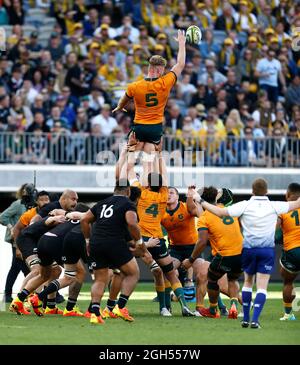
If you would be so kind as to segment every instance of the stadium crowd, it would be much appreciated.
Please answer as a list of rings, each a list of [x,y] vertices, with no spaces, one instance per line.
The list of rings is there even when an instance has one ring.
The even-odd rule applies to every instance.
[[[200,45],[187,44],[187,62],[183,73],[172,90],[165,112],[164,132],[165,148],[182,156],[184,150],[205,150],[205,164],[221,166],[285,166],[298,167],[300,162],[300,58],[296,40],[300,35],[300,3],[288,0],[228,1],[208,0],[200,1],[83,1],[0,0],[0,26],[6,30],[5,47],[1,46],[0,70],[0,163],[95,163],[99,152],[108,149],[118,154],[120,141],[124,140],[130,129],[134,114],[133,105],[129,106],[128,112],[111,113],[129,83],[147,76],[149,56],[156,54],[166,57],[170,69],[176,62],[176,43],[173,38],[177,28],[186,30],[193,23],[201,28],[203,37]]]

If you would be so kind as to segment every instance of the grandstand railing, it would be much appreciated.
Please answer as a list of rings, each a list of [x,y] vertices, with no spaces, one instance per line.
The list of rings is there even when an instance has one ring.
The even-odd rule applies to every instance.
[[[188,159],[189,165],[196,166],[202,163],[206,166],[219,166],[223,167],[230,166],[263,167],[300,167],[300,139],[291,137],[268,137],[262,138],[228,137],[224,139],[212,137],[180,137],[173,135],[166,135],[164,138],[163,149],[169,153],[169,165],[174,166],[182,166]],[[90,134],[65,132],[59,133],[38,133],[0,132],[0,163],[43,164],[90,164],[114,165],[119,156],[120,149],[126,140],[124,136],[112,135],[108,137],[96,136]]]

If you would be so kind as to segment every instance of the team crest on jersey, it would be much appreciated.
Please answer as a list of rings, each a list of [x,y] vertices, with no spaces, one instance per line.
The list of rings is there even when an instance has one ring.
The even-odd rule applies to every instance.
[[[179,220],[183,220],[184,219],[184,215],[183,214],[179,214],[178,217]]]

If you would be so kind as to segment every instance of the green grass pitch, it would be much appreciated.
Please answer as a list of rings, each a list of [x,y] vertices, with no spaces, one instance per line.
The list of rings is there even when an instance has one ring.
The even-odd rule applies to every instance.
[[[173,317],[159,317],[158,312],[158,303],[153,302],[149,299],[137,300],[131,299],[128,308],[135,319],[135,323],[129,323],[119,319],[108,319],[103,326],[92,326],[87,318],[52,316],[37,317],[33,314],[29,316],[21,316],[5,311],[0,312],[0,345],[14,344],[29,345],[36,344],[43,345],[48,344],[63,345],[84,345],[88,344],[99,345],[131,345],[135,344],[156,345],[189,345],[250,344],[265,345],[270,344],[291,345],[300,344],[300,313],[295,313],[298,321],[283,322],[278,320],[282,315],[282,299],[268,299],[261,317],[262,328],[258,330],[241,328],[239,320],[230,320],[226,318],[214,319],[196,317],[192,318],[181,318],[180,307],[178,303],[173,303]],[[155,296],[152,284],[141,284],[137,288],[137,294],[146,293],[149,298]],[[84,286],[84,300],[79,301],[80,308],[85,311],[88,305],[88,295],[89,285]],[[271,284],[269,290],[280,292],[281,284]],[[194,309],[194,303],[189,303],[190,307]],[[225,304],[228,304],[228,300],[224,299]],[[102,302],[103,308],[106,301]],[[59,306],[63,308],[64,303]]]

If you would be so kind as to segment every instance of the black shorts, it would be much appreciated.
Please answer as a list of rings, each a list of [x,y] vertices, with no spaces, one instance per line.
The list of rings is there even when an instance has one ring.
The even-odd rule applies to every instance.
[[[295,248],[287,251],[283,250],[282,255],[280,259],[280,263],[283,268],[287,271],[293,274],[296,274],[300,272],[300,246]]]
[[[168,250],[167,248],[165,239],[160,239],[160,246],[149,248],[148,249],[154,260],[158,260],[168,256]],[[145,242],[147,242],[150,238],[151,237],[147,237],[143,236],[144,243]]]
[[[242,273],[242,255],[226,256],[221,256],[220,254],[216,254],[210,264],[209,269],[214,272],[216,273],[223,274],[221,275],[227,274],[229,280],[232,276],[234,278]]]
[[[31,237],[29,236],[24,235],[20,235],[17,239],[17,245],[22,254],[23,260],[25,260],[29,257],[37,254],[37,241]]]
[[[119,268],[130,261],[133,257],[133,256],[125,240],[111,240],[92,240],[90,247],[90,255],[89,259],[94,270],[112,267],[115,268]]]
[[[176,259],[180,261],[181,262],[186,259],[190,257],[194,249],[195,245],[196,244],[192,244],[190,245],[170,245],[169,248],[169,253],[171,257]]]
[[[62,261],[62,245],[58,243],[58,237],[51,236],[47,236],[43,235],[40,239],[38,243],[37,253],[40,260],[40,265],[43,266],[48,266],[52,265],[55,260],[57,264],[62,266],[63,262]]]
[[[64,237],[62,256],[62,261],[66,264],[76,264],[82,258],[83,262],[87,263],[87,261],[86,246],[84,237],[82,233],[70,232]]]
[[[159,144],[162,136],[163,134],[162,124],[134,124],[133,128],[132,126],[132,130],[136,135],[136,139],[141,142],[147,142],[155,144]]]

